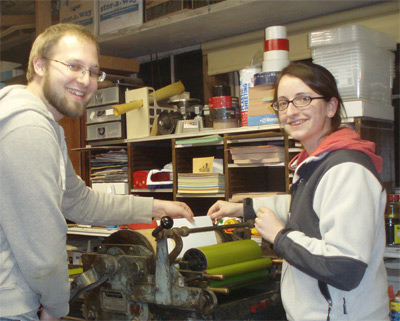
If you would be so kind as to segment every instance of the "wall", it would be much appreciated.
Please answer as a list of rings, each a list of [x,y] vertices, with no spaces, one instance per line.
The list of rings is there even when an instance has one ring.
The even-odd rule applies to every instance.
[[[380,5],[353,10],[298,22],[286,25],[290,47],[289,58],[292,61],[307,59],[311,58],[311,51],[308,47],[308,34],[312,31],[321,30],[341,25],[354,24],[359,24],[392,35],[396,38],[396,42],[400,43],[400,22],[399,3],[395,1]],[[202,46],[203,54],[207,54],[208,60],[208,75],[214,75],[239,70],[250,65],[256,59],[262,59],[262,54],[264,50],[264,29],[241,35],[205,43]]]

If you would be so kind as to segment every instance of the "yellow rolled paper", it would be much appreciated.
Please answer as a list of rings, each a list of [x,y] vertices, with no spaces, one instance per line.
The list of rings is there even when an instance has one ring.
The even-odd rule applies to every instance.
[[[180,94],[184,92],[185,88],[182,81],[178,81],[149,94],[149,102],[151,105],[154,101],[154,94],[156,98],[156,101],[160,101],[168,98],[172,96]],[[113,113],[117,116],[142,107],[143,105],[143,100],[133,101],[128,103],[116,105],[113,106]]]
[[[222,266],[229,265],[261,258],[262,253],[261,248],[254,240],[241,240],[235,241],[202,247],[189,249],[185,253],[182,260],[189,262],[190,269],[200,271],[214,268]]]
[[[159,101],[169,98],[169,97],[183,93],[185,90],[185,88],[182,82],[183,81],[179,81],[164,87],[155,91],[156,100]],[[152,93],[148,96],[153,97],[153,93]]]
[[[116,105],[113,106],[113,114],[117,116],[128,112],[142,107],[143,105],[143,100],[137,100],[132,102]]]
[[[272,260],[269,258],[259,258],[261,259],[252,260],[229,265],[222,266],[206,270],[207,274],[214,275],[222,275],[226,278],[236,276],[242,274],[265,269],[269,268],[272,264]]]

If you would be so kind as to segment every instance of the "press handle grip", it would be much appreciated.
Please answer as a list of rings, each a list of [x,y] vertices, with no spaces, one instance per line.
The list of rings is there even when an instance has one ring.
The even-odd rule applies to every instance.
[[[153,237],[157,237],[160,232],[164,229],[171,229],[173,226],[173,220],[172,218],[168,216],[165,216],[161,218],[159,226],[157,227],[153,230],[152,235]]]

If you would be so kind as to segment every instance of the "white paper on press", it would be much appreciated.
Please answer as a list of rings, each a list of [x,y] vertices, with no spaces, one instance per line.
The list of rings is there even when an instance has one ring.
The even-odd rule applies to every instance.
[[[217,244],[217,240],[216,236],[215,231],[209,231],[205,232],[193,233],[185,237],[182,237],[183,245],[182,250],[178,256],[178,258],[183,257],[184,253],[191,248],[195,248],[204,246],[213,245]],[[195,222],[191,223],[183,218],[178,219],[174,219],[174,223],[173,228],[186,226],[189,228],[193,228],[208,227],[213,225],[211,218],[207,216],[201,216],[197,217],[194,217]],[[173,239],[167,239],[168,247],[168,251],[170,254],[175,245]]]

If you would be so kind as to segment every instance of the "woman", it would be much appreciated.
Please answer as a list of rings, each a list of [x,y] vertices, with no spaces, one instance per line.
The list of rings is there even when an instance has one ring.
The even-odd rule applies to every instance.
[[[340,127],[343,106],[334,77],[327,69],[315,64],[292,64],[284,69],[277,80],[274,107],[278,114],[281,125],[288,134],[302,143],[304,150],[288,164],[294,173],[291,195],[252,198],[252,206],[257,215],[255,226],[262,237],[273,245],[274,251],[285,260],[282,267],[281,290],[282,300],[288,320],[388,320],[389,306],[387,291],[387,278],[383,258],[385,246],[384,212],[386,201],[386,193],[377,175],[382,169],[382,159],[375,154],[375,144],[361,139],[352,129]],[[243,205],[219,201],[208,210],[208,215],[213,219],[225,216],[240,216],[243,212]]]

